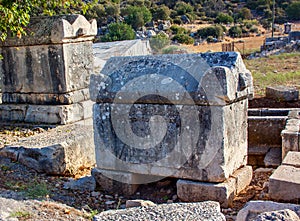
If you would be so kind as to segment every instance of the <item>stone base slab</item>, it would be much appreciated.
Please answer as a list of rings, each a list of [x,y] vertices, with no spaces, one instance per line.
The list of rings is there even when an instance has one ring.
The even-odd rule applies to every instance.
[[[300,162],[300,156],[298,152],[293,152],[291,150],[283,161],[282,165],[277,168],[271,176],[269,180],[269,195],[271,199],[278,200],[283,200],[287,201],[300,199],[300,166],[299,168]]]
[[[90,89],[86,88],[85,89],[75,90],[77,91],[68,92],[61,94],[55,93],[46,93],[48,94],[42,93],[3,93],[2,96],[2,101],[3,103],[12,104],[25,104],[46,105],[65,105],[72,104],[88,100],[89,98],[89,90]]]
[[[274,86],[276,87],[266,87],[266,97],[269,98],[281,101],[289,101],[287,102],[293,101],[297,101],[299,97],[299,91],[294,87],[278,86]]]
[[[20,141],[0,149],[0,156],[9,158],[19,162],[39,172],[57,175],[73,175],[79,172],[81,169],[86,168],[94,167],[95,163],[95,155],[93,133],[93,126],[87,126],[71,124],[72,125],[60,126],[37,135],[31,136]]]
[[[234,196],[244,189],[244,188],[250,184],[252,177],[252,166],[245,166],[235,171],[233,175],[225,181],[221,183],[217,183],[197,182],[186,180],[177,180],[177,194],[179,198],[183,201],[188,202],[195,202],[211,200],[216,201],[220,203],[222,207],[226,208],[232,206]]]
[[[50,106],[44,105],[10,104],[0,104],[0,122],[21,122],[25,123],[46,124],[67,124],[90,118],[92,117],[92,108],[93,102],[89,100],[69,105],[54,105]]]
[[[105,190],[126,195],[133,195],[136,191],[139,186],[139,184],[128,184],[128,183],[132,183],[133,178],[134,180],[134,175],[131,173],[122,172],[114,171],[107,171],[96,168],[95,167],[92,171],[92,175],[95,179],[98,185]],[[123,183],[118,181],[116,181],[120,179],[128,181],[127,182],[127,183]],[[110,174],[112,178],[109,178],[110,177],[103,175],[107,173],[111,173]],[[112,179],[114,177],[117,179]]]
[[[137,174],[128,172],[120,171],[115,171],[96,168],[95,167],[92,171],[92,175],[95,179],[96,181],[104,190],[116,193],[118,193],[126,195],[133,195],[136,191],[140,184],[146,184],[146,183],[158,181],[164,178],[164,177],[145,175]]]

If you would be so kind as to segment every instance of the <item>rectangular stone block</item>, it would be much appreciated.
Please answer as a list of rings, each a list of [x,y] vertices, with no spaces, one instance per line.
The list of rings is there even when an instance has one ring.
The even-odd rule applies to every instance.
[[[297,101],[299,98],[299,92],[295,87],[279,86],[275,86],[271,87],[266,87],[266,97],[281,101],[286,101],[288,102],[293,101]]]
[[[4,103],[13,104],[11,103],[20,104],[32,104],[51,105],[70,104],[77,103],[83,101],[89,100],[90,96],[89,95],[89,88],[84,88],[86,89],[82,89],[71,92],[67,92],[62,94],[58,94],[28,93],[3,93],[2,96],[3,103]]]
[[[229,178],[225,181],[221,183],[212,183],[198,182],[187,180],[177,180],[177,194],[179,198],[183,201],[188,202],[193,202],[206,201],[210,200],[220,202],[221,206],[226,208],[232,206],[233,200],[235,195],[237,194],[250,184],[252,177],[252,168],[248,166],[249,167],[244,167],[236,171],[233,176]]]
[[[215,106],[205,107],[197,106],[197,114],[201,120],[197,126],[197,134],[193,134],[193,131],[185,137],[178,137],[179,129],[173,130],[181,126],[176,110],[170,105],[140,104],[131,105],[121,104],[94,104],[94,124],[97,161],[97,166],[102,169],[124,171],[125,167],[127,172],[149,175],[166,176],[203,181],[221,182],[228,178],[234,171],[247,163],[247,118],[245,110],[248,101],[244,100],[227,106]],[[129,115],[129,119],[132,123],[132,131],[141,136],[147,129],[147,120],[155,113],[166,118],[170,118],[166,122],[170,128],[159,147],[160,152],[151,150],[147,151],[147,148],[159,142],[164,124],[160,119],[155,123],[158,125],[157,130],[153,129],[154,134],[153,138],[143,143],[144,150],[133,150],[128,145],[131,141],[127,139],[133,139],[134,135],[131,135],[131,129],[122,129],[123,125],[126,125],[126,113],[130,108],[133,112]],[[188,112],[182,114],[180,117],[185,118],[188,128],[195,124]],[[122,116],[118,118],[116,122],[113,122],[114,113],[110,111],[115,108]],[[139,146],[141,141],[137,139],[131,146]],[[116,135],[120,130],[125,132],[122,134]],[[199,136],[199,140],[195,140],[195,136]],[[171,149],[173,145],[178,149]],[[175,135],[179,138],[174,139]]]
[[[9,104],[0,104],[0,121],[5,122],[22,122],[29,123],[52,124],[66,124],[75,122],[86,119],[92,117],[92,111],[91,113],[93,102],[89,100],[90,101],[86,101],[74,104],[68,105],[55,105],[51,106],[43,105]]]
[[[289,151],[300,151],[300,113],[299,109],[294,110],[290,111],[288,120],[284,129],[281,134],[282,138],[282,159],[284,159],[284,158]]]
[[[295,167],[300,168],[300,152],[290,151],[289,151],[285,157],[282,162],[282,165],[292,166]]]
[[[3,61],[3,82],[2,93],[8,93],[20,94],[27,93],[52,94],[58,94],[70,92],[81,89],[88,88],[89,82],[89,78],[93,70],[92,41],[86,42],[51,45],[38,45],[17,47],[6,47],[2,49]]]
[[[300,168],[294,167],[295,166],[280,165],[274,172],[271,176],[269,180],[269,195],[271,199],[278,200],[283,200],[287,201],[292,200],[296,200],[300,199]]]
[[[133,195],[136,191],[140,184],[136,184],[137,175],[130,173],[114,171],[102,170],[103,169],[94,168],[92,171],[92,175],[95,179],[98,185],[106,191],[110,191],[110,192],[122,194],[127,195]]]
[[[246,164],[247,158],[247,111],[248,101],[252,88],[252,79],[251,75],[244,65],[239,54],[235,53],[208,53],[202,54],[151,56],[121,57],[111,58],[102,70],[100,75],[92,75],[90,84],[91,99],[96,102],[93,114],[97,160],[97,165],[100,169],[121,171],[139,174],[166,177],[172,177],[210,182],[223,182],[237,169]]]
[[[38,135],[31,136],[27,138],[23,138],[21,142],[17,142],[5,147],[0,150],[0,156],[8,157],[25,165],[30,168],[42,173],[60,175],[74,175],[80,172],[83,168],[92,168],[95,164],[95,155],[93,135],[93,126],[73,125],[60,126]]]

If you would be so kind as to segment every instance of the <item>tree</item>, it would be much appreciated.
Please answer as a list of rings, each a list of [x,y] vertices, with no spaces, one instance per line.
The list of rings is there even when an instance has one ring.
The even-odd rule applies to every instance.
[[[141,27],[143,27],[146,23],[151,21],[152,17],[152,15],[148,8],[147,8],[144,6],[140,7],[134,6],[127,6],[124,11],[123,9],[123,14],[125,17],[125,19],[126,23],[130,25],[136,30]]]
[[[160,33],[158,35],[154,36],[149,40],[151,48],[155,51],[154,52],[158,53],[161,52],[162,49],[170,44],[170,41],[168,36],[164,34]]]
[[[163,5],[159,7],[155,7],[151,9],[152,17],[153,15],[153,20],[166,20],[170,19],[170,16],[171,12],[169,8],[167,6]]]
[[[123,23],[111,23],[108,27],[108,32],[101,40],[104,42],[118,41],[127,40],[131,40],[135,39],[135,33],[131,26],[127,24]]]
[[[8,35],[16,35],[19,37],[26,34],[25,28],[28,24],[31,16],[42,15],[67,14],[74,13],[78,13],[85,14],[87,10],[95,4],[96,0],[91,2],[87,3],[81,0],[2,0],[0,6],[0,40],[5,40]]]
[[[225,13],[219,13],[215,21],[215,22],[220,24],[221,23],[225,24],[228,23],[233,23],[234,19],[229,15]]]
[[[241,37],[242,33],[242,28],[238,26],[232,26],[229,30],[229,35],[232,37]]]
[[[291,3],[286,9],[286,13],[289,19],[295,20],[299,20],[300,18],[300,1],[298,1]]]
[[[211,26],[200,29],[197,30],[197,35],[202,38],[208,38],[206,37],[211,36],[215,38],[219,39],[224,36],[223,35],[224,29],[219,25],[214,25],[216,26]]]
[[[175,9],[177,13],[177,15],[185,15],[185,14],[193,12],[194,9],[192,5],[191,7],[191,5],[181,1],[180,1],[176,3],[175,8]]]

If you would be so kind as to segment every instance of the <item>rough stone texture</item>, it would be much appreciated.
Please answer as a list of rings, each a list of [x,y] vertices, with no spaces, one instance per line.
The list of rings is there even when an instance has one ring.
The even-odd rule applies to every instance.
[[[94,126],[97,163],[97,167],[103,169],[130,172],[140,174],[160,176],[171,176],[186,179],[193,179],[201,181],[223,182],[237,169],[246,164],[247,156],[247,99],[252,89],[252,79],[250,73],[245,67],[239,54],[235,53],[208,53],[206,54],[174,55],[139,57],[122,57],[112,58],[107,62],[100,75],[91,77],[90,93],[92,100],[98,102],[94,106]]]
[[[300,152],[290,151],[289,151],[286,156],[282,162],[282,165],[293,166],[299,168],[300,168]]]
[[[186,180],[181,180],[177,181],[177,194],[179,198],[183,201],[190,202],[194,202],[210,200],[217,201],[221,204],[221,206],[226,208],[232,206],[234,196],[244,189],[244,188],[250,184],[252,177],[252,168],[249,166],[245,166],[234,173],[232,177],[228,178],[225,182],[221,183],[210,183],[198,182]]]
[[[285,127],[281,134],[282,138],[282,159],[284,159],[284,158],[289,151],[300,151],[300,109],[295,109],[297,110],[290,111],[289,115],[289,119],[288,119]]]
[[[138,179],[138,177],[131,173],[122,172],[114,171],[107,171],[96,168],[92,168],[92,175],[96,181],[99,186],[104,190],[113,192],[126,195],[130,195],[134,194],[139,186],[138,184],[128,184],[131,183],[135,183],[135,179]],[[116,180],[123,180],[123,182],[120,182]]]
[[[281,210],[269,212],[265,212],[259,215],[258,216],[254,221],[266,221],[270,220],[274,221],[278,220],[293,221],[299,221],[300,219],[297,214],[294,211],[287,209],[283,210]]]
[[[240,210],[237,216],[237,221],[250,221],[255,220],[258,215],[264,212],[268,212],[282,210],[288,209],[294,211],[299,217],[300,213],[300,205],[294,204],[290,204],[280,203],[269,201],[251,201],[246,204],[242,210]]]
[[[266,146],[270,148],[271,147],[281,147],[282,141],[280,136],[281,132],[284,128],[286,123],[286,120],[289,118],[286,116],[249,116],[248,119],[248,140],[249,146],[250,148],[255,147],[262,147]]]
[[[264,163],[266,167],[271,167],[275,168],[279,166],[281,163],[281,148],[270,148],[270,149],[267,153],[264,159]]]
[[[77,42],[85,41],[85,37],[92,41],[97,32],[97,27],[96,20],[88,21],[83,16],[79,15],[60,15],[58,16],[44,17],[40,17],[31,18],[29,25],[27,26],[27,30],[30,30],[31,33],[21,38],[20,39],[16,37],[12,38],[7,38],[5,42],[1,42],[1,47],[17,46],[32,45],[36,45],[55,44]]]
[[[297,101],[299,97],[299,91],[294,87],[290,87],[279,85],[281,86],[278,86],[266,87],[266,97],[269,98],[275,99],[281,101],[286,101],[288,102],[293,101]]]
[[[269,179],[269,196],[271,199],[278,200],[295,200],[300,199],[300,168],[294,167],[295,166],[280,165],[274,172]]]
[[[82,120],[85,102],[89,100],[89,93],[88,89],[90,77],[93,71],[93,60],[92,41],[97,32],[96,22],[94,19],[90,22],[80,15],[66,15],[59,16],[36,18],[32,18],[27,28],[31,32],[24,36],[20,39],[16,37],[7,38],[4,42],[0,43],[2,47],[1,52],[3,59],[3,63],[1,73],[3,77],[2,84],[2,100],[4,104],[0,105],[0,109],[1,121],[7,122],[18,121],[38,123],[63,124]],[[13,104],[23,104],[28,106],[19,107],[9,106]],[[8,113],[10,109],[13,113]],[[50,105],[47,107],[42,105]]]
[[[96,183],[95,179],[91,176],[85,176],[87,177],[83,177],[77,180],[72,180],[64,184],[64,188],[67,189],[75,190],[86,191],[94,191],[96,187]]]
[[[89,99],[89,91],[86,87],[85,89],[82,89],[71,92],[69,92],[61,94],[42,94],[38,93],[34,94],[34,93],[27,94],[5,93],[4,92],[2,96],[3,98],[3,103],[7,103],[12,104],[10,103],[21,104],[42,104],[47,105],[72,104],[77,103],[83,101],[85,101]]]
[[[56,128],[51,131],[51,137],[47,132],[26,138],[17,143],[7,146],[0,150],[0,156],[8,157],[40,172],[49,174],[72,175],[77,173],[80,169],[84,168],[93,167],[95,164],[95,157],[92,126],[72,125],[65,126],[61,126]]]
[[[151,201],[147,200],[143,200],[138,199],[134,200],[127,200],[126,203],[126,208],[136,207],[140,207],[140,206],[144,207],[151,206],[156,206],[156,204]]]
[[[105,64],[108,59],[113,56],[130,56],[149,55],[151,54],[151,50],[150,46],[149,41],[135,40],[129,40],[127,41],[108,42],[102,43],[97,43],[93,44],[94,66],[94,73],[98,74],[101,71]]]
[[[75,122],[89,118],[91,118],[92,114],[92,110],[93,102],[89,100],[69,105],[38,105],[16,104],[6,104],[0,105],[0,121],[5,122],[18,122],[46,124],[66,124]]]
[[[121,221],[130,221],[151,220],[155,220],[159,221],[166,220],[195,220],[218,221],[226,221],[225,217],[220,211],[220,205],[216,202],[203,202],[199,203],[184,203],[164,204],[148,207],[143,207],[131,208],[123,210],[116,210],[106,211],[99,214],[94,217],[94,221],[116,220]]]

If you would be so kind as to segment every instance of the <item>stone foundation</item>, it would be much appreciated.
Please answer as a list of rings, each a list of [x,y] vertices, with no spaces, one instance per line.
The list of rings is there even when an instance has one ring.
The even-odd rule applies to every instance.
[[[235,171],[232,176],[225,181],[221,183],[213,183],[201,182],[186,180],[179,180],[177,183],[177,194],[180,200],[187,202],[194,202],[205,201],[209,200],[218,201],[223,208],[231,207],[233,202],[234,197],[246,187],[250,184],[252,177],[252,167],[246,166],[242,168]]]

